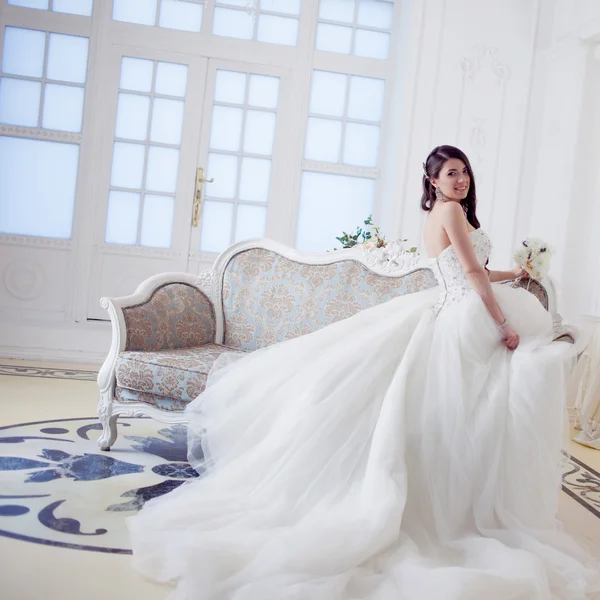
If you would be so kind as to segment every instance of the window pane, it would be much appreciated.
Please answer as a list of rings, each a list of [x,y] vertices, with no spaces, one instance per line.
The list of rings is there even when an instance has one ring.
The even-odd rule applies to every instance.
[[[348,27],[319,23],[317,28],[316,45],[316,49],[320,50],[345,54],[349,54],[351,50],[352,29]]]
[[[180,144],[183,121],[184,101],[171,100],[159,98],[154,98],[150,138],[152,141],[171,144]]]
[[[215,91],[214,101],[219,102],[238,104],[244,104],[246,83],[246,74],[237,72],[222,70],[218,69],[216,74]]]
[[[85,16],[91,16],[92,14],[93,0],[53,0],[53,11],[74,14]]]
[[[387,59],[389,54],[389,46],[390,34],[382,33],[372,31],[357,29],[356,34],[354,55],[380,59]]]
[[[124,138],[136,140],[146,140],[147,136],[150,101],[150,97],[124,93],[120,93],[118,97],[118,105],[116,121],[115,136],[119,138]]]
[[[240,182],[239,198],[246,201],[261,202],[267,202],[269,197],[271,161],[266,159],[260,159],[248,157],[244,157],[242,160]]]
[[[6,74],[14,74],[41,78],[43,73],[43,65],[44,59],[46,34],[42,31],[31,30],[12,27],[6,27],[5,29],[2,70]]]
[[[284,13],[288,14],[299,15],[301,6],[301,0],[260,0],[260,6],[261,10]]]
[[[376,126],[367,125],[352,123],[347,123],[345,140],[343,161],[345,164],[369,167],[375,167],[377,163],[380,127]]]
[[[80,132],[82,127],[83,108],[84,98],[84,88],[54,84],[46,84],[44,92],[44,103],[42,121],[42,127],[48,129],[75,132]]]
[[[174,210],[174,198],[170,197],[146,194],[144,200],[140,242],[141,246],[146,246],[166,248],[171,247]]]
[[[357,21],[358,24],[386,29],[391,29],[392,23],[393,7],[393,3],[385,0],[359,0],[359,5]]]
[[[32,127],[38,127],[41,90],[41,82],[19,80],[4,77],[0,79],[0,122],[14,125],[18,125]]]
[[[296,247],[301,250],[321,252],[340,245],[335,238],[344,230],[349,231],[364,220],[372,211],[374,191],[374,180],[362,178],[313,172],[304,172],[302,177],[298,225],[296,237]]]
[[[113,0],[113,20],[142,24],[145,25],[155,25],[157,9],[157,0]]]
[[[111,173],[111,186],[140,189],[142,185],[145,149],[145,145],[119,142],[114,143],[112,168]]]
[[[121,67],[120,89],[144,92],[150,92],[152,88],[153,60],[123,57]]]
[[[105,237],[105,242],[131,245],[135,245],[137,240],[137,233],[139,214],[140,194],[136,193],[117,191],[110,191],[109,196]]]
[[[180,97],[184,97],[186,93],[187,82],[188,66],[182,64],[162,62],[157,62],[157,68],[155,88],[155,93]]]
[[[234,199],[236,194],[236,187],[238,175],[238,157],[234,156],[214,153],[210,153],[208,158],[207,179],[214,179],[214,183],[205,183],[205,195],[216,198]]]
[[[309,109],[310,113],[337,116],[343,116],[346,94],[347,76],[342,74],[319,71],[314,71],[313,75]]]
[[[85,83],[86,79],[88,52],[88,38],[78,36],[66,35],[51,33],[49,41],[47,69],[47,78],[57,80],[78,83]]]
[[[244,152],[251,154],[265,154],[269,155],[273,154],[273,142],[275,138],[275,114],[254,110],[249,110],[246,114],[246,130],[244,134]]]
[[[308,120],[305,155],[305,158],[313,160],[338,163],[340,159],[340,150],[342,130],[342,122],[329,119],[309,118]]]
[[[284,45],[295,46],[297,42],[298,30],[298,20],[271,15],[260,15],[258,22],[258,30],[257,37],[258,41]]]
[[[201,237],[201,251],[214,252],[220,252],[229,246],[231,242],[231,230],[234,205],[230,203],[205,201],[203,209]]]
[[[354,21],[355,0],[320,0],[319,18],[326,20],[330,20],[351,23]]]
[[[184,0],[162,0],[159,24],[162,27],[180,30],[199,32],[201,28],[203,9],[203,5],[197,2],[192,2]]]
[[[248,102],[250,106],[269,108],[276,108],[278,103],[279,78],[277,77],[258,75],[250,75],[250,81],[249,98]]]
[[[237,242],[243,240],[254,238],[260,238],[264,237],[267,211],[266,207],[255,206],[239,205],[237,211],[237,215],[234,241]]]
[[[244,10],[237,10],[221,8],[215,8],[213,27],[213,35],[232,37],[242,39],[252,39],[253,35],[254,25],[251,15]]]
[[[8,0],[7,4],[16,6],[47,10],[48,8],[48,0]]]
[[[69,239],[71,235],[79,152],[79,145],[0,136],[0,231],[7,233]]]
[[[384,95],[384,80],[357,76],[352,76],[350,83],[349,103],[347,117],[363,120],[381,121]]]
[[[179,157],[179,150],[171,148],[166,148],[154,146],[150,146],[149,150],[145,189],[150,190],[164,192],[175,192],[177,184],[178,165]]]
[[[213,112],[210,143],[211,149],[217,149],[233,151],[237,151],[240,145],[243,109],[219,106],[213,106]]]

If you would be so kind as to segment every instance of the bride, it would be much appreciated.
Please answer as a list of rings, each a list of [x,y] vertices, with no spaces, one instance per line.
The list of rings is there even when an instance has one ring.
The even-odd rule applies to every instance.
[[[208,387],[186,410],[189,421],[189,460],[202,477],[146,504],[139,515],[129,520],[135,567],[153,580],[176,583],[173,599],[211,600],[575,600],[592,598],[600,589],[597,563],[563,531],[556,518],[560,485],[560,452],[564,428],[566,381],[574,356],[571,345],[552,341],[552,318],[531,293],[491,283],[518,276],[521,272],[496,272],[485,269],[492,245],[477,221],[474,177],[467,157],[457,148],[442,145],[432,151],[424,164],[422,208],[429,212],[423,236],[438,282],[436,289],[400,296],[308,335],[266,347],[211,371]]]

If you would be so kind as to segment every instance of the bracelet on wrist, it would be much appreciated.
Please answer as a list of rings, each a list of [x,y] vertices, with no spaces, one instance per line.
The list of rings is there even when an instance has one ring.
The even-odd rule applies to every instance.
[[[508,325],[506,317],[503,322],[503,323],[496,325],[502,330],[504,330]]]

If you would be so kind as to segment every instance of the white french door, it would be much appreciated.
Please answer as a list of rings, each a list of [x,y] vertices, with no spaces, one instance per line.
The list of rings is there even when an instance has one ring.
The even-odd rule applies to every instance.
[[[280,106],[287,93],[287,70],[282,68],[211,59],[208,68],[201,137],[193,201],[188,270],[196,272],[210,267],[218,253],[233,243],[245,239],[261,237],[278,237],[277,212],[287,194],[284,164],[285,109]]]
[[[234,242],[252,237],[276,236],[270,209],[285,195],[285,178],[276,176],[278,162],[282,161],[282,127],[280,121],[280,100],[285,90],[286,69],[208,58],[114,46],[106,81],[115,102],[106,108],[99,177],[102,183],[96,191],[94,229],[87,294],[87,319],[107,319],[98,302],[102,296],[120,296],[132,293],[140,282],[154,274],[170,271],[197,271],[210,267],[218,253]]]

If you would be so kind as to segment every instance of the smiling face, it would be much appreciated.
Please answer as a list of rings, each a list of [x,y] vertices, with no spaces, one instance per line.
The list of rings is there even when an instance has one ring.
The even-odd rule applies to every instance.
[[[455,158],[450,158],[444,162],[440,170],[438,177],[431,179],[432,184],[441,191],[444,197],[448,199],[460,201],[466,198],[470,185],[470,177],[468,168],[462,160]]]

